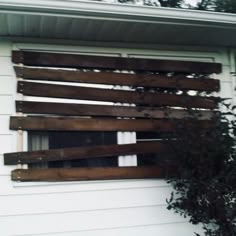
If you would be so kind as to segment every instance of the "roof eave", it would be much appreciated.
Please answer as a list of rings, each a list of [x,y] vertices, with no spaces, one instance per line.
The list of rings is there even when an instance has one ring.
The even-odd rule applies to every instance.
[[[137,5],[108,3],[99,1],[57,0],[20,0],[22,1],[14,0],[0,0],[0,12],[16,14],[48,15],[54,15],[66,17],[80,17],[94,19],[99,18],[106,19],[127,21],[144,22],[171,22],[181,24],[187,24],[207,26],[207,25],[223,27],[236,27],[236,15],[234,14],[210,12],[208,11],[197,11],[185,9],[180,9],[156,7],[141,6]]]

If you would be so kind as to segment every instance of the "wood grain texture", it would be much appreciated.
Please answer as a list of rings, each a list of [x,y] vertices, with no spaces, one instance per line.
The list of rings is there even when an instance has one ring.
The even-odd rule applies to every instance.
[[[219,91],[220,85],[219,80],[204,78],[199,79],[193,78],[189,78],[183,75],[179,75],[168,77],[163,75],[155,74],[133,74],[123,73],[101,72],[90,72],[74,71],[37,68],[15,67],[17,77],[23,78],[29,80],[37,80],[54,81],[69,82],[86,83],[127,86],[140,87],[158,88],[186,90],[211,91]]]
[[[80,118],[58,117],[16,117],[12,116],[10,119],[10,130],[23,130],[62,131],[140,131],[163,132],[167,132],[174,131],[176,126],[178,125],[178,121],[172,121],[164,119],[157,120],[143,119],[138,120],[128,119],[89,118]],[[209,128],[211,125],[211,121],[203,120],[198,122],[199,128]],[[185,121],[186,128],[190,128],[192,123]]]
[[[201,110],[192,111],[192,114],[185,110],[177,109],[160,108],[139,106],[139,107],[128,106],[96,105],[81,104],[61,103],[36,102],[22,101],[16,101],[16,111],[27,114],[54,114],[68,116],[89,116],[98,117],[96,116],[105,117],[115,117],[154,118],[168,118],[179,119],[195,117],[195,119],[204,120],[208,120],[213,118],[215,114],[213,111]]]
[[[100,167],[89,167],[87,168],[64,168],[66,169],[61,168],[41,169],[17,169],[12,171],[12,180],[17,181],[68,181],[91,180],[101,180],[122,179],[130,179],[153,178],[163,178],[169,175],[169,170],[164,168],[156,167],[104,167],[106,168]]]
[[[219,73],[222,71],[222,67],[220,63],[197,62],[178,61],[170,60],[143,59],[133,58],[110,57],[100,56],[76,55],[74,54],[47,53],[40,52],[12,51],[12,61],[17,64],[19,63],[30,66],[62,67],[73,68],[90,68],[104,69],[127,70],[148,71],[171,72],[201,73]]]
[[[168,151],[170,152],[170,149],[167,143],[160,142],[159,140],[155,142],[147,142],[131,144],[115,145],[106,145],[83,147],[79,147],[59,149],[44,150],[40,151],[22,152],[8,153],[4,154],[4,164],[7,165],[23,164],[44,162],[53,161],[73,160],[82,159],[88,159],[100,157],[108,157],[122,155],[129,155],[147,153],[160,153]]]
[[[101,101],[116,102],[136,104],[143,104],[165,106],[190,107],[196,108],[200,108],[213,109],[217,107],[217,103],[216,98],[210,97],[193,96],[183,95],[179,95],[159,93],[144,92],[134,91],[129,91],[110,89],[105,89],[91,88],[75,86],[70,86],[49,84],[28,82],[24,82],[20,81],[18,84],[18,92],[28,96],[48,97],[61,98],[75,99],[86,100]]]

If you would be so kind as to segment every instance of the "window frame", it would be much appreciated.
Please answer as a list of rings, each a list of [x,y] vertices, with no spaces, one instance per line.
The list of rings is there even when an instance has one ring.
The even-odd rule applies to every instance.
[[[230,71],[232,82],[232,86],[233,92],[232,90],[233,96],[233,102],[235,106],[236,104],[236,88],[235,90],[236,86],[236,49],[232,49],[230,52]]]

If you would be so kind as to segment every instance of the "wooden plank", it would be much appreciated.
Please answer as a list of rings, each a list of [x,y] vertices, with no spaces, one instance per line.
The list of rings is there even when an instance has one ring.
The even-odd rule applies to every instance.
[[[59,117],[17,117],[12,116],[10,119],[10,130],[39,130],[62,131],[143,131],[162,132],[166,132],[173,131],[179,122],[177,121],[172,121],[165,119],[154,120],[150,119],[142,119],[136,120],[130,119],[126,119],[90,118],[81,118]],[[211,127],[211,121],[205,120],[201,120],[203,121],[198,121],[199,127],[203,129]],[[186,121],[186,127],[191,126],[191,122]]]
[[[19,63],[30,66],[62,67],[73,68],[95,68],[100,69],[129,70],[146,71],[169,72],[199,73],[219,73],[222,71],[222,67],[220,63],[197,62],[178,61],[170,60],[143,59],[133,58],[109,57],[68,54],[52,53],[36,52],[16,51],[12,51],[12,61],[17,64]]]
[[[79,99],[83,100],[104,101],[114,102],[129,103],[154,105],[165,106],[190,107],[196,108],[200,108],[213,109],[217,107],[217,102],[215,98],[211,97],[192,96],[184,95],[176,95],[170,94],[145,92],[133,91],[129,91],[109,89],[87,88],[88,87],[71,86],[48,84],[40,83],[24,82],[20,81],[18,84],[18,92],[28,96],[51,97],[58,98]]]
[[[147,142],[131,144],[115,145],[105,145],[85,147],[80,147],[59,149],[55,149],[39,151],[24,152],[6,153],[4,155],[4,165],[10,165],[23,164],[44,162],[53,161],[73,160],[82,159],[88,159],[100,157],[108,157],[122,155],[129,155],[147,153],[161,153],[168,150],[167,144],[159,141],[154,142]]]
[[[128,106],[96,105],[81,104],[61,103],[35,102],[23,101],[16,101],[16,111],[27,114],[53,114],[71,116],[91,116],[98,117],[96,116],[107,117],[113,117],[148,118],[170,118],[177,119],[190,118],[194,116],[196,119],[203,120],[208,120],[213,118],[215,114],[213,111],[201,110],[191,111],[191,115],[187,110],[175,109],[148,107],[139,106],[139,107]]]
[[[117,85],[138,87],[165,88],[184,90],[212,91],[219,91],[220,85],[219,80],[204,78],[199,79],[193,78],[188,78],[183,75],[168,77],[163,75],[155,74],[131,74],[123,73],[101,72],[89,72],[75,71],[35,68],[19,67],[15,67],[15,70],[18,77],[30,80],[60,81],[65,82],[91,83],[98,84]]]
[[[163,178],[167,176],[171,173],[167,168],[159,167],[104,167],[106,168],[100,167],[89,167],[87,168],[64,168],[66,169],[61,168],[41,169],[17,169],[12,171],[12,180],[17,181],[69,181],[92,180],[101,180],[122,179],[132,179],[155,178]]]

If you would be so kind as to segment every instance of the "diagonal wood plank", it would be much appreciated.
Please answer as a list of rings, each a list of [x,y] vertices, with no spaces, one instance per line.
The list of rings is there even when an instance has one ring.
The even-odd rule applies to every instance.
[[[86,83],[127,86],[140,87],[158,88],[186,90],[211,91],[219,91],[220,85],[218,80],[205,78],[197,79],[193,78],[189,78],[183,75],[178,75],[170,77],[158,74],[133,74],[123,73],[101,72],[90,72],[74,71],[49,69],[37,68],[19,67],[15,67],[17,77],[23,78],[29,80],[37,80],[54,81],[69,82]]]
[[[74,54],[68,54],[52,53],[20,51],[12,51],[12,61],[18,65],[18,63],[31,66],[61,67],[74,68],[91,68],[104,69],[127,70],[147,71],[170,72],[175,72],[198,73],[219,73],[222,71],[222,67],[220,63],[197,62],[167,60],[146,59],[113,57],[99,56],[78,55]]]
[[[185,110],[177,109],[160,108],[139,106],[139,107],[128,106],[96,105],[82,104],[60,103],[39,102],[21,101],[16,101],[16,111],[27,114],[53,114],[69,116],[92,116],[111,117],[150,118],[169,118],[178,119],[189,118],[193,117],[200,120],[208,120],[212,119],[215,115],[214,111],[202,110],[195,110],[190,112]]]
[[[213,109],[217,107],[217,99],[213,97],[190,96],[186,95],[179,95],[159,93],[144,92],[134,91],[129,91],[110,89],[105,89],[91,88],[75,86],[71,86],[48,84],[42,83],[24,82],[20,81],[18,84],[18,92],[30,96],[48,97],[61,98],[76,99],[87,100],[100,101],[117,102],[128,103],[143,104],[165,106],[189,107],[196,108],[200,108]]]
[[[108,157],[122,155],[129,155],[147,153],[160,153],[168,151],[170,152],[169,144],[158,141],[154,142],[147,142],[131,144],[115,145],[106,145],[83,147],[79,147],[59,149],[44,150],[38,151],[24,152],[8,153],[4,154],[4,165],[10,165],[23,164],[44,162],[53,161],[73,160],[82,159],[88,159],[100,157]]]
[[[35,130],[68,131],[142,131],[163,132],[167,132],[174,131],[176,127],[180,123],[177,121],[172,121],[165,119],[154,120],[146,119],[141,119],[137,120],[131,119],[125,119],[91,118],[80,118],[58,117],[16,117],[12,116],[10,119],[10,130]],[[208,120],[198,121],[199,128],[205,129],[211,127],[212,122]],[[185,121],[186,127],[190,127],[193,123],[190,121]],[[196,124],[196,120],[194,123]]]
[[[91,180],[96,180],[129,179],[154,178],[163,178],[169,176],[174,172],[170,168],[156,167],[104,167],[106,168],[100,167],[89,167],[87,168],[64,168],[66,169],[61,168],[41,169],[17,169],[12,171],[12,180],[17,181],[68,181]]]

